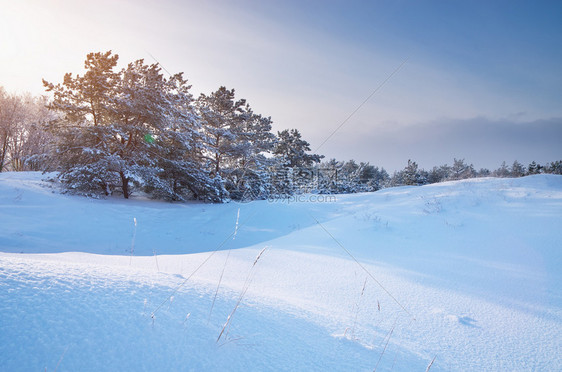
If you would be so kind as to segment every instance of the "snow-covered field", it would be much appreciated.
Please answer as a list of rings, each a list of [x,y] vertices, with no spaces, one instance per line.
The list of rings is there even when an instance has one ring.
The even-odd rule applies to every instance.
[[[418,187],[393,188],[370,194],[337,195],[335,199],[217,204],[176,204],[144,200],[95,200],[62,194],[39,173],[0,173],[0,371],[266,371],[427,371],[561,371],[562,367],[562,176],[540,175],[517,179],[477,179]]]

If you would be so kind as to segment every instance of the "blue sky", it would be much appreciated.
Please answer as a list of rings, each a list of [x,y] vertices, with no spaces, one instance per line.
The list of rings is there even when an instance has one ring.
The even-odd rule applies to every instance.
[[[406,60],[401,69],[343,126],[317,151],[329,157],[367,161],[390,170],[403,168],[410,158],[427,168],[463,158],[477,167],[497,168],[502,161],[543,162],[562,159],[562,2],[525,1],[141,1],[0,0],[0,40],[3,50],[0,56],[0,82],[8,91],[42,93],[41,78],[58,83],[65,72],[81,73],[85,55],[89,52],[111,50],[120,55],[123,63],[140,58],[153,63],[153,56],[171,73],[183,71],[192,84],[194,95],[215,90],[221,85],[236,89],[238,96],[247,99],[256,112],[273,117],[275,129],[298,128],[315,149],[399,66]]]

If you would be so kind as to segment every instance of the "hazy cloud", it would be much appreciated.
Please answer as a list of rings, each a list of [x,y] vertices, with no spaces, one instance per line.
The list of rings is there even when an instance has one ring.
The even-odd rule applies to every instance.
[[[369,161],[373,164],[383,166],[389,170],[400,169],[406,165],[408,159],[416,160],[422,167],[428,168],[446,163],[451,164],[454,158],[463,158],[478,168],[496,169],[503,161],[510,163],[517,159],[525,165],[534,160],[540,163],[562,159],[562,118],[555,118],[523,122],[508,119],[498,120],[491,120],[484,117],[477,117],[465,120],[445,119],[414,125],[388,126],[374,130],[367,134],[338,136],[333,143],[326,145],[326,152],[334,153],[336,157],[344,159],[354,158],[358,160]]]

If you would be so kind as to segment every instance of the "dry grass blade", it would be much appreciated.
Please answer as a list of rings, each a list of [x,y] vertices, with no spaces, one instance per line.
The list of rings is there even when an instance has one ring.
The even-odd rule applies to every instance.
[[[227,243],[234,234],[234,231],[216,247],[207,257],[194,271],[192,271],[190,275],[172,291],[171,295],[169,296],[157,307],[155,309],[151,314],[151,316],[154,320],[154,316],[170,298],[182,288],[197,272],[211,259],[214,254],[216,254],[219,249]],[[241,227],[255,215],[257,214],[257,210],[249,216],[240,226]]]
[[[131,244],[130,257],[130,261],[129,266],[131,266],[132,262],[132,258],[134,254],[134,250],[136,237],[137,225],[137,221],[136,217],[132,220],[134,220],[134,231]]]
[[[221,331],[216,341],[218,344],[218,342],[229,327],[233,316],[238,308],[241,302],[249,287],[254,268],[261,257],[265,251],[269,247],[267,246],[260,251],[255,260],[245,281],[242,291],[234,308],[227,318],[227,319],[221,330]]]
[[[394,323],[389,333],[385,338],[387,338],[385,345],[380,355],[374,370],[373,371],[373,372],[377,372],[376,371],[379,365],[386,350],[391,337],[395,328],[398,318],[397,318]]]
[[[396,304],[402,308],[402,310],[415,320],[415,318],[411,312],[400,302],[397,299],[392,293],[383,286],[381,282],[377,280],[365,266],[358,261],[356,257],[352,255],[350,251],[326,229],[313,215],[309,213],[310,216],[324,232],[331,237],[331,238],[346,254],[352,258],[355,263],[380,287]]]
[[[67,346],[63,353],[62,354],[54,370],[54,372],[56,372],[61,363],[64,358],[64,357],[70,346]]]
[[[221,330],[221,331],[216,341],[218,343],[228,326],[229,327],[230,326],[230,322],[241,302],[243,297],[247,291],[247,288],[245,288],[239,297],[239,298],[234,308],[227,318],[227,319]]]
[[[427,368],[425,372],[428,372],[432,366],[436,358],[436,356],[435,356],[430,363]]]
[[[357,321],[360,305],[361,300],[363,297],[365,290],[368,278],[366,276],[365,279],[362,289],[361,294],[356,304],[356,310],[354,319],[354,323],[352,329],[351,336],[352,334],[352,339],[356,339],[355,334],[355,332]]]
[[[219,279],[212,303],[211,309],[210,309],[208,321],[210,321],[210,320],[218,294],[225,270],[227,264],[232,250],[233,249],[229,248]],[[232,240],[235,240],[238,231],[240,212],[240,208],[238,208],[236,220],[235,227]]]
[[[269,246],[267,246],[263,248],[258,255],[255,260],[252,267],[254,267],[261,257],[264,252],[268,247]]]

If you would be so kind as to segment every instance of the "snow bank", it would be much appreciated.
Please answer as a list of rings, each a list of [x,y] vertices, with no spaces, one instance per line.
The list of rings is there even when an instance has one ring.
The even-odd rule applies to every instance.
[[[540,175],[517,179],[477,179],[417,187],[401,187],[368,194],[340,195],[326,203],[283,203],[177,204],[138,200],[93,200],[60,194],[36,173],[1,173],[0,178],[0,311],[0,370],[301,370],[424,370],[436,355],[431,371],[448,370],[556,370],[562,363],[562,287],[561,258],[562,176]],[[235,307],[224,336],[217,342],[221,330]],[[255,257],[265,246],[265,252],[254,266]],[[233,240],[238,210],[241,217]]]

